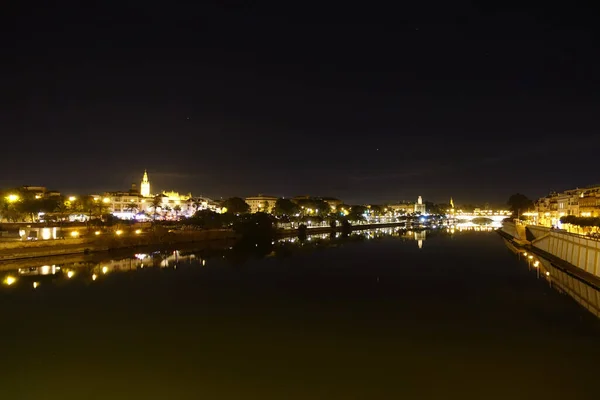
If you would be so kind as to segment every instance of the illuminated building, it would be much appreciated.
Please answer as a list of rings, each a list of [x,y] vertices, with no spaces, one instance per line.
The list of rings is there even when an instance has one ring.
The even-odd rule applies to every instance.
[[[252,213],[259,212],[263,212],[270,213],[274,206],[278,198],[271,196],[266,196],[259,194],[258,196],[245,198],[245,202],[250,206],[250,212]]]
[[[150,183],[147,172],[145,169],[144,174],[141,182],[140,189],[140,193],[142,197],[151,197],[150,184]]]
[[[394,215],[405,215],[412,214],[414,211],[415,204],[414,203],[402,202],[403,203],[391,204],[390,204],[385,207],[392,211]]]
[[[423,204],[422,197],[418,195],[418,199],[414,206],[414,213],[426,214],[426,206],[427,205]]]

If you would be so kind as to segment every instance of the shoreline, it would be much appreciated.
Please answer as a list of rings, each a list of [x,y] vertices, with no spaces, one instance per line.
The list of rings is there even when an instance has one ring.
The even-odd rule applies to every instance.
[[[114,237],[63,239],[47,241],[23,242],[19,241],[0,243],[0,270],[6,264],[23,260],[44,259],[54,257],[71,257],[76,258],[84,256],[86,258],[95,254],[110,253],[135,249],[162,248],[167,248],[177,245],[193,244],[197,245],[217,242],[222,243],[226,246],[238,240],[240,236],[231,230],[219,229],[217,230],[191,231],[177,231],[164,235],[149,233],[137,236],[129,235],[120,238]],[[351,231],[405,226],[404,222],[356,225],[351,226]],[[340,232],[343,228],[337,225],[335,228],[329,227],[307,228],[307,235]],[[280,238],[298,236],[298,229],[277,230],[276,237]]]

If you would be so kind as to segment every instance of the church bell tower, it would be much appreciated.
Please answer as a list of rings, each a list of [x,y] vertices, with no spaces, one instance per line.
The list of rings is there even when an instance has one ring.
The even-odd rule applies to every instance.
[[[142,181],[140,187],[140,194],[144,197],[150,197],[150,180],[149,182],[147,171],[145,170]]]

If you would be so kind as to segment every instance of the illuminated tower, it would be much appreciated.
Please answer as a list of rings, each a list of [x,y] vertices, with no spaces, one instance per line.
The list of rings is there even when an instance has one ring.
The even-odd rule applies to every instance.
[[[147,171],[145,170],[142,181],[140,187],[140,194],[144,197],[150,197],[150,183],[148,177]]]
[[[414,206],[414,212],[416,213],[425,214],[426,212],[426,205],[424,204],[421,196],[418,196],[418,198],[417,202]]]

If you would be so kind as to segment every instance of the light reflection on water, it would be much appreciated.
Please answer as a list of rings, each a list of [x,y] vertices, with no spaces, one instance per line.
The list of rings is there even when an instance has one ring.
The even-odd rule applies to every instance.
[[[516,254],[519,258],[537,278],[545,281],[551,287],[561,293],[567,294],[583,307],[600,319],[600,291],[594,286],[583,281],[559,268],[555,267],[549,260],[534,254],[529,253],[525,250],[516,247],[509,242],[505,240],[505,244],[512,252]]]
[[[223,247],[212,251],[209,256],[204,252],[184,251],[178,250],[137,253],[132,256],[101,261],[91,261],[65,262],[65,258],[57,257],[52,259],[55,263],[48,260],[48,264],[36,266],[33,262],[23,266],[23,261],[19,262],[19,267],[12,268],[10,263],[4,265],[4,270],[0,275],[0,280],[5,288],[12,289],[19,286],[26,286],[33,289],[63,281],[85,281],[96,284],[100,283],[103,277],[114,273],[136,271],[151,268],[163,268],[175,269],[180,265],[191,264],[204,267],[216,258],[229,259],[230,254],[235,252],[235,247]],[[302,247],[325,245],[341,240],[370,240],[393,236],[398,237],[406,241],[414,241],[419,249],[423,248],[429,235],[436,234],[454,235],[461,232],[476,231],[486,232],[494,229],[493,225],[477,225],[470,223],[448,226],[440,226],[435,229],[410,229],[395,227],[390,227],[353,231],[346,239],[341,232],[313,234],[307,236],[305,240],[295,237],[286,237],[272,241],[268,249],[257,249],[257,251],[264,250],[263,256],[273,255],[284,247],[290,245]]]

